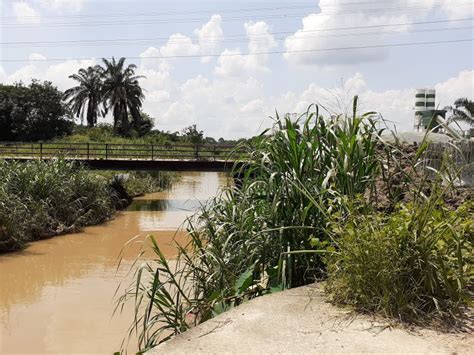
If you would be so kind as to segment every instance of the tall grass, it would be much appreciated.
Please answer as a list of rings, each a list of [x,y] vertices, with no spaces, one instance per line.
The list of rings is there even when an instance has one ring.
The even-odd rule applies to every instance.
[[[118,176],[120,181],[120,183],[130,197],[136,197],[170,188],[172,184],[178,180],[179,176],[176,172],[158,171],[131,171],[127,172],[111,171],[102,171],[94,173],[107,179],[111,180]]]
[[[111,217],[116,209],[123,205],[122,199],[126,197],[126,192],[121,194],[110,184],[109,180],[91,173],[71,162],[61,159],[46,162],[36,161],[25,163],[0,161],[0,252],[6,252],[24,248],[28,242],[52,236],[77,230],[85,226],[99,223]]]
[[[307,284],[324,277],[326,268],[318,249],[330,242],[325,231],[332,210],[342,209],[345,198],[352,198],[374,188],[374,177],[378,170],[377,146],[380,133],[372,112],[359,116],[355,99],[352,116],[321,117],[318,106],[312,106],[295,123],[287,117],[276,117],[275,128],[272,132],[264,132],[253,146],[248,146],[250,160],[234,174],[241,176],[239,186],[226,188],[189,220],[188,229],[190,240],[188,245],[178,245],[180,256],[175,269],[169,270],[156,242],[151,238],[157,258],[136,271],[136,282],[119,301],[135,298],[138,321],[131,330],[139,334],[142,348],[146,349],[165,339],[161,337],[163,321],[167,330],[174,334],[182,332],[194,322],[200,322],[247,299],[279,289]],[[163,314],[182,314],[171,319],[163,319]],[[149,310],[144,314],[139,311],[142,307]]]
[[[374,211],[370,213],[354,210],[345,219],[336,218],[332,229],[337,247],[337,252],[330,255],[326,261],[329,266],[327,291],[335,302],[353,305],[360,310],[374,312],[405,321],[421,323],[427,323],[434,318],[451,321],[456,320],[462,307],[470,302],[472,296],[469,292],[468,283],[472,284],[472,275],[474,223],[472,218],[474,213],[472,201],[453,211],[447,209],[443,204],[430,201],[419,201],[398,207],[392,214],[387,214]]]
[[[464,209],[448,213],[439,205],[452,187],[454,175],[436,171],[434,181],[430,180],[422,161],[427,146],[425,142],[407,153],[404,147],[383,143],[375,112],[358,115],[356,97],[351,115],[322,117],[317,106],[312,106],[295,122],[277,115],[274,129],[263,133],[253,146],[247,146],[250,159],[234,173],[240,178],[236,186],[224,188],[221,193],[206,204],[186,224],[191,239],[187,245],[177,245],[179,258],[170,264],[161,252],[156,239],[149,237],[155,257],[152,261],[145,261],[136,269],[134,282],[119,300],[119,306],[130,300],[135,304],[135,318],[129,332],[138,336],[142,350],[146,350],[193,326],[251,298],[290,287],[294,287],[329,278],[329,291],[336,302],[344,302],[405,319],[411,319],[432,313],[433,305],[442,315],[455,314],[466,301],[466,292],[472,280],[466,271],[473,262],[467,255],[473,237],[468,222],[473,210]],[[399,288],[389,295],[391,281]]]

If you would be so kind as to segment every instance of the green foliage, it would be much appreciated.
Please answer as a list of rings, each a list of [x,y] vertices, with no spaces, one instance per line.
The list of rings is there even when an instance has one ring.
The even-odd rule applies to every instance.
[[[152,144],[163,145],[167,143],[190,143],[207,144],[205,143],[220,145],[234,145],[238,143],[237,141],[220,139],[218,143],[213,137],[202,137],[202,131],[197,131],[198,135],[196,139],[182,132],[168,132],[157,130],[152,130],[148,131],[152,126],[153,119],[147,114],[142,112],[143,120],[143,126],[137,129],[135,128],[126,136],[118,134],[114,129],[112,125],[103,123],[91,128],[87,128],[79,125],[75,127],[72,134],[57,141],[67,143],[72,142],[85,143],[89,142],[119,144]],[[243,139],[238,142],[247,142]]]
[[[72,132],[73,124],[66,107],[62,102],[62,93],[48,81],[42,82],[34,80],[27,87],[22,84],[8,85],[0,85],[0,140],[7,141],[30,141],[47,140],[63,136]]]
[[[146,194],[164,190],[171,187],[172,183],[178,180],[179,178],[178,174],[174,172],[152,171],[132,171],[128,172],[108,171],[103,171],[95,173],[109,180],[120,184],[128,196],[132,198]]]
[[[65,91],[64,96],[64,100],[68,101],[72,111],[76,116],[81,118],[81,123],[85,114],[88,127],[94,127],[97,123],[97,119],[101,109],[99,107],[102,101],[102,83],[99,66],[94,67],[82,68],[75,74],[68,76],[80,84]]]
[[[110,217],[114,211],[117,197],[114,191],[107,186],[107,181],[95,176],[69,162],[60,159],[55,161],[45,162],[36,161],[28,163],[0,162],[0,232],[0,252],[10,251],[22,248],[30,241],[76,230],[87,225],[100,223]]]
[[[180,255],[175,268],[168,270],[155,241],[151,238],[157,256],[154,261],[145,264],[137,271],[135,282],[121,300],[134,299],[137,312],[136,321],[130,331],[138,333],[144,350],[165,339],[161,335],[164,328],[178,334],[193,324],[203,321],[246,300],[266,293],[309,283],[324,276],[325,268],[321,255],[329,251],[331,246],[315,244],[317,237],[322,243],[329,238],[325,232],[329,209],[340,210],[346,197],[354,197],[372,187],[374,175],[378,172],[376,149],[378,131],[370,113],[359,117],[354,109],[353,116],[321,118],[316,107],[312,107],[295,123],[287,117],[281,119],[277,116],[275,133],[263,135],[248,147],[250,162],[235,173],[239,178],[239,187],[227,187],[199,211],[188,223],[188,230],[191,240],[186,246],[177,245]],[[165,319],[161,314],[173,314]],[[146,308],[147,314],[140,313]]]
[[[125,188],[131,196],[137,196],[158,191],[169,188],[173,182],[178,179],[178,174],[171,172],[163,172],[159,171],[153,172],[142,172],[138,171],[136,172],[130,172],[129,177],[124,183]]]
[[[454,106],[449,106],[444,109],[449,110],[451,113],[450,121],[463,122],[471,125],[472,127],[474,124],[474,102],[466,98],[459,98],[454,102]]]
[[[138,120],[133,120],[133,116],[130,120],[132,121],[132,123],[131,127],[132,131],[131,136],[137,135],[138,137],[142,137],[150,133],[152,130],[154,126],[154,119],[149,115],[141,111],[140,116],[141,114],[141,119],[137,121]]]
[[[189,142],[195,144],[199,144],[203,142],[203,131],[198,131],[196,125],[192,125],[183,129],[182,134],[186,142]]]
[[[98,114],[104,116],[111,110],[114,120],[114,130],[123,136],[137,135],[141,136],[149,132],[153,126],[153,122],[149,116],[145,116],[140,112],[144,95],[138,80],[143,77],[135,75],[136,65],[132,64],[125,66],[125,58],[108,60],[104,58],[102,61],[104,66],[97,65],[86,69],[82,68],[77,73],[69,76],[80,84],[64,92],[64,98],[70,105],[72,111],[78,118],[86,115],[88,128],[93,128],[97,123]],[[102,104],[103,112],[99,111]]]
[[[312,106],[295,122],[288,117],[277,117],[274,129],[249,142],[247,160],[235,170],[236,186],[227,187],[200,209],[186,224],[190,239],[187,245],[176,245],[180,255],[171,268],[154,238],[150,238],[156,258],[142,263],[135,273],[135,280],[119,301],[119,305],[130,299],[134,301],[136,315],[129,332],[138,334],[141,349],[146,350],[189,328],[253,297],[329,278],[329,290],[335,300],[405,320],[419,319],[427,315],[453,316],[467,301],[467,290],[472,287],[472,205],[450,212],[439,202],[447,197],[458,174],[443,163],[438,171],[423,162],[428,142],[424,142],[406,155],[402,147],[381,141],[374,112],[358,115],[356,97],[351,116],[321,117],[317,106]],[[407,199],[412,202],[401,207],[397,204]]]
[[[106,111],[112,111],[114,119],[114,128],[121,134],[126,135],[130,134],[131,124],[129,120],[129,113],[132,118],[133,124],[139,127],[141,126],[141,116],[140,111],[144,97],[143,92],[139,84],[139,79],[143,77],[135,75],[136,65],[132,64],[125,66],[125,58],[121,58],[117,61],[113,57],[112,60],[103,59],[104,68],[100,67],[98,69],[103,81],[102,90],[104,107]]]
[[[337,218],[332,223],[333,237],[336,243],[338,252],[330,255],[327,261],[329,266],[327,289],[337,303],[351,304],[361,310],[379,313],[405,321],[426,321],[430,318],[451,318],[457,314],[462,306],[469,302],[468,285],[473,286],[473,261],[474,223],[472,218],[474,211],[473,201],[452,212],[431,198],[417,204],[402,205],[390,215],[368,211],[352,210],[347,219]]]

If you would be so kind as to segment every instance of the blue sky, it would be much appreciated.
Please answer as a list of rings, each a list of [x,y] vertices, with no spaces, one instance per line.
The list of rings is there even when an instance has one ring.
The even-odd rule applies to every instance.
[[[275,112],[301,112],[311,103],[316,102],[343,112],[353,94],[361,95],[361,110],[377,110],[403,130],[410,129],[413,123],[413,90],[419,87],[432,87],[438,90],[438,105],[445,106],[461,96],[474,97],[473,42],[336,50],[326,49],[468,39],[473,37],[474,2],[467,0],[389,0],[255,1],[251,2],[219,1],[34,0],[24,1],[1,0],[0,46],[0,82],[30,81],[32,77],[50,80],[64,90],[73,84],[67,77],[81,67],[100,62],[101,57],[134,57],[129,61],[138,65],[138,72],[146,76],[142,83],[147,92],[144,110],[156,118],[156,128],[174,131],[195,123],[208,134],[218,137],[251,136],[272,123],[267,117]],[[279,52],[273,55],[251,53]],[[178,59],[172,56],[193,56]]]

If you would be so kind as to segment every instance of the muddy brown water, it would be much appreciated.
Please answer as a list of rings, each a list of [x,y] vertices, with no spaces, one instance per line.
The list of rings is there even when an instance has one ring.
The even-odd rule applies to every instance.
[[[118,257],[125,243],[136,236],[139,241],[149,234],[154,235],[170,260],[175,256],[175,249],[169,245],[174,238],[183,240],[187,237],[183,231],[176,232],[185,219],[204,201],[216,194],[219,187],[229,183],[227,176],[219,173],[182,173],[180,181],[168,191],[151,194],[135,199],[130,207],[105,224],[85,228],[82,232],[52,238],[33,243],[23,251],[0,256],[0,354],[21,353],[50,353],[111,354],[118,351],[133,317],[132,307],[126,308],[123,313],[113,315],[114,303],[114,294],[118,286],[129,282],[127,274],[140,248],[137,242],[126,248],[121,265],[117,270]],[[136,340],[132,338],[128,346],[129,354],[138,350]]]

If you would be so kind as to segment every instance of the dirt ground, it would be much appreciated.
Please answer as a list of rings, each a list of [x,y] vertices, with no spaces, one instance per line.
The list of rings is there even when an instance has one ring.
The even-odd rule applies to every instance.
[[[355,313],[349,309],[338,308],[328,303],[320,285],[310,285],[254,299],[190,330],[154,349],[150,354],[263,354],[338,354],[342,353],[351,354],[367,353],[402,354],[472,354],[474,347],[474,336],[472,328],[468,328],[463,332],[443,333],[428,329],[417,328],[407,329],[395,324],[390,324],[386,321]]]

